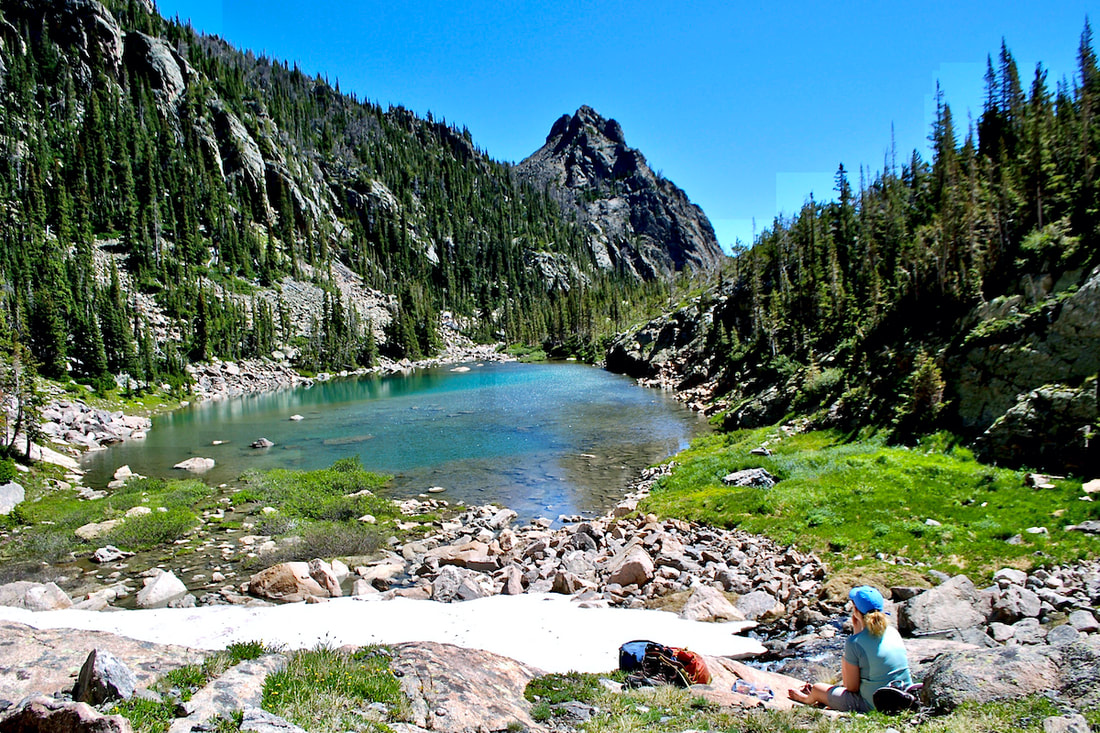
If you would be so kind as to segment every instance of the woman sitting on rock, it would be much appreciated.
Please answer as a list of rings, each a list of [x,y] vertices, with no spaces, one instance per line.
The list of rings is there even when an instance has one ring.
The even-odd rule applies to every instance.
[[[846,641],[843,652],[842,671],[842,685],[829,685],[824,683],[806,684],[801,691],[791,689],[788,696],[795,701],[807,704],[819,703],[836,710],[863,712],[874,710],[873,695],[877,689],[895,684],[905,688],[911,685],[910,669],[902,640],[896,629],[889,626],[883,609],[884,599],[878,590],[870,586],[858,586],[850,590],[849,597],[853,606],[851,618],[854,632]]]

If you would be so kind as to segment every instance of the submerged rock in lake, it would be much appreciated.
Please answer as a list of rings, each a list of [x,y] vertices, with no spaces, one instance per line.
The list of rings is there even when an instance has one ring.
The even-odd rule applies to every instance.
[[[176,464],[172,467],[176,469],[186,470],[193,473],[203,473],[214,467],[215,463],[214,459],[201,457],[194,457]]]

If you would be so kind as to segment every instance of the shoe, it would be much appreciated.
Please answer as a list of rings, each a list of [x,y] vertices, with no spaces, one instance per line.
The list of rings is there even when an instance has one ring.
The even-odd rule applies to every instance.
[[[873,702],[875,709],[888,715],[895,715],[901,712],[916,710],[920,707],[919,699],[906,689],[894,686],[887,686],[876,690],[873,694]]]

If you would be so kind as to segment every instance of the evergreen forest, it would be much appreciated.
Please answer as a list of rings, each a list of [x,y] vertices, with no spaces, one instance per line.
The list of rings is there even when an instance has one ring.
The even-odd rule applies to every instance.
[[[974,439],[1000,414],[967,414],[960,404],[1003,397],[1010,406],[1018,393],[1056,382],[1086,395],[1085,413],[1072,437],[1050,430],[1050,441],[1071,441],[1078,462],[1085,456],[1096,425],[1097,344],[1094,330],[1082,329],[1052,357],[1048,348],[1064,304],[1081,297],[1100,260],[1100,78],[1091,28],[1086,20],[1077,52],[1078,67],[1072,79],[1051,80],[1041,64],[1025,76],[1006,45],[988,59],[984,108],[974,124],[961,127],[939,94],[928,159],[916,151],[901,158],[891,149],[880,171],[836,169],[834,201],[820,202],[809,198],[799,212],[777,219],[727,265],[719,286],[704,293],[693,308],[712,312],[698,369],[717,382],[727,427],[751,427],[781,419],[786,413],[806,415],[823,425],[888,427],[902,441],[944,428]],[[774,384],[787,393],[761,416],[758,397]],[[1020,454],[1010,461],[1041,463],[1039,454]],[[755,399],[758,412],[742,409]],[[688,375],[684,387],[701,380]]]
[[[127,36],[122,54],[80,32],[84,20],[29,0],[0,10],[5,37],[0,105],[0,338],[19,347],[43,376],[110,385],[112,375],[126,373],[142,384],[183,379],[186,362],[263,356],[280,343],[298,346],[300,367],[313,372],[371,365],[381,350],[392,358],[419,358],[436,352],[440,311],[462,315],[474,340],[520,342],[595,357],[597,338],[626,324],[623,304],[664,297],[664,287],[596,267],[581,227],[544,191],[534,190],[472,144],[468,130],[355,98],[324,79],[307,77],[297,67],[234,50],[222,41],[161,18],[137,0],[104,2]],[[258,297],[288,277],[311,282],[327,290],[323,309],[305,329],[291,325],[281,299]],[[392,296],[385,323],[367,323],[344,299],[331,276],[333,266],[347,267],[380,295]],[[151,297],[173,325],[158,332],[135,306],[137,294]],[[172,76],[178,65],[186,90]]]
[[[1052,80],[1041,64],[1022,72],[1006,43],[988,61],[985,105],[978,120],[962,126],[939,95],[928,154],[888,152],[880,170],[837,168],[833,201],[808,199],[800,211],[777,219],[716,271],[642,281],[623,267],[598,266],[585,224],[547,188],[537,188],[475,146],[468,131],[446,121],[358,99],[286,62],[256,56],[157,15],[139,0],[108,0],[99,6],[19,0],[0,7],[0,340],[11,357],[4,389],[18,393],[13,374],[24,369],[52,379],[73,378],[107,392],[124,373],[128,385],[185,384],[188,362],[264,356],[283,345],[293,346],[299,369],[309,372],[371,366],[380,356],[417,359],[439,351],[439,315],[453,312],[471,339],[540,346],[550,355],[601,359],[614,336],[688,302],[706,336],[678,388],[710,381],[730,427],[753,426],[740,408],[775,384],[798,384],[766,417],[839,411],[841,422],[889,425],[903,438],[943,428],[977,434],[993,419],[960,417],[959,363],[975,347],[1035,341],[1100,262],[1100,77],[1091,26],[1083,25],[1073,77]],[[306,323],[295,323],[283,294],[291,280],[324,289],[324,302]],[[336,281],[344,270],[356,276],[381,306],[376,320],[355,309]],[[1095,382],[1096,349],[1081,343],[1084,356],[1065,373],[1048,376],[1075,389]],[[110,19],[86,17],[105,7]],[[608,352],[609,368],[625,368]]]

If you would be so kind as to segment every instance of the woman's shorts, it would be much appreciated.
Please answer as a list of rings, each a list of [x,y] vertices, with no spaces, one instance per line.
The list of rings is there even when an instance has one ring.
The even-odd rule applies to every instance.
[[[829,688],[827,704],[829,708],[840,711],[861,712],[869,712],[874,708],[858,693],[854,693],[847,690],[841,685],[836,685]]]

